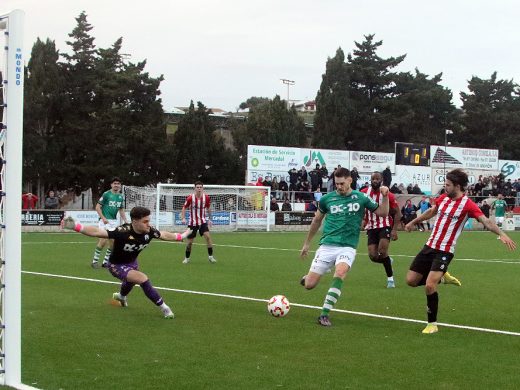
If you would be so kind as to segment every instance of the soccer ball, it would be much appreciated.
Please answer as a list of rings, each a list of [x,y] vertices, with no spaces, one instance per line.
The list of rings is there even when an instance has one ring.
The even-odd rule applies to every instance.
[[[267,309],[269,313],[275,317],[283,317],[287,315],[290,309],[290,304],[287,298],[283,295],[274,295],[268,302]]]

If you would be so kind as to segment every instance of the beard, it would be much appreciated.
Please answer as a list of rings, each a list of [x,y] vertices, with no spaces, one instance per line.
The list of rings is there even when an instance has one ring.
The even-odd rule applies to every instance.
[[[379,183],[377,183],[371,182],[371,186],[375,191],[376,189],[376,191],[380,189],[381,185],[380,181]]]

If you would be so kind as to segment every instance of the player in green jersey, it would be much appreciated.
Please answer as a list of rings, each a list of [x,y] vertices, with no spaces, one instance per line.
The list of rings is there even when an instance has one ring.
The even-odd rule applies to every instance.
[[[498,196],[497,201],[496,199],[493,203],[491,208],[495,210],[495,221],[498,226],[501,227],[504,221],[505,213],[506,213],[507,205],[506,201],[504,199],[503,195],[499,193]]]
[[[356,249],[358,245],[361,225],[366,209],[374,212],[377,216],[386,217],[389,211],[388,190],[387,186],[380,186],[380,193],[384,197],[380,205],[360,191],[351,189],[352,178],[348,169],[339,167],[334,174],[336,187],[336,191],[327,194],[320,199],[317,211],[311,225],[300,254],[302,258],[307,256],[311,242],[324,220],[323,232],[318,249],[312,262],[308,274],[302,278],[301,283],[307,289],[312,289],[318,284],[322,275],[335,265],[335,271],[331,286],[327,292],[318,323],[323,326],[331,326],[329,312],[340,297],[343,282],[355,259]]]
[[[111,189],[103,193],[103,194],[96,205],[95,209],[99,216],[99,228],[109,231],[113,230],[118,226],[117,215],[119,212],[122,222],[128,223],[124,210],[124,198],[121,192],[121,182],[119,178],[116,177],[111,180]],[[93,268],[99,268],[99,258],[104,247],[108,244],[108,247],[103,262],[103,267],[108,267],[109,262],[113,247],[113,241],[105,238],[99,238],[98,242],[96,246],[93,259],[91,264]]]

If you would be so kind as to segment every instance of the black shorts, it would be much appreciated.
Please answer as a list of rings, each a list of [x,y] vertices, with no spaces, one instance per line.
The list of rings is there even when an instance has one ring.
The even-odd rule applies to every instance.
[[[431,271],[439,271],[444,273],[448,271],[448,267],[454,255],[449,252],[440,251],[429,247],[425,245],[421,251],[417,255],[411,264],[409,269],[425,276]]]
[[[368,241],[368,245],[377,245],[381,239],[385,239],[390,240],[391,238],[391,230],[393,230],[389,227],[385,227],[383,228],[378,228],[367,230]]]
[[[206,232],[209,232],[209,228],[207,223],[204,223],[200,225],[188,226],[188,228],[193,230],[191,234],[188,236],[187,237],[188,239],[192,239],[196,237],[197,231],[198,231],[200,236],[204,236],[202,235]]]

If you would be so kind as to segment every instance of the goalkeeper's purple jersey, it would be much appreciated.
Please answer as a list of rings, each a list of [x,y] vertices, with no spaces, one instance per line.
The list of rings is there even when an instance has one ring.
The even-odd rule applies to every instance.
[[[128,264],[134,262],[137,258],[140,252],[148,246],[152,239],[156,238],[160,238],[160,232],[153,227],[150,227],[150,232],[143,234],[139,234],[134,231],[131,224],[129,223],[120,226],[112,231],[107,231],[109,238],[114,240],[114,247],[110,257],[109,262],[113,264]]]

